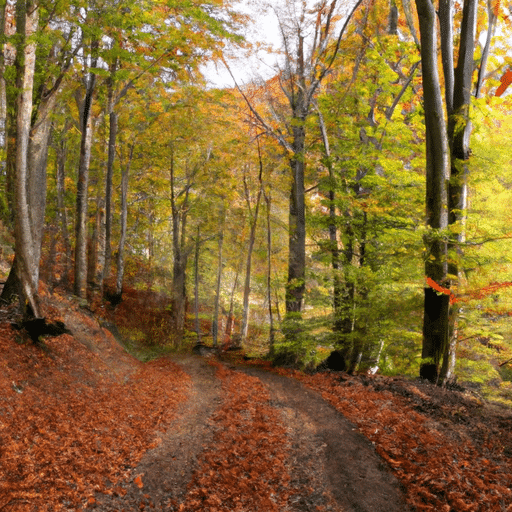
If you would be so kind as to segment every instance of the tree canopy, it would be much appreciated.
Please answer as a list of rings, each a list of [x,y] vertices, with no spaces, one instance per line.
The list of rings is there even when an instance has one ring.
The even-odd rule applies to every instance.
[[[510,393],[511,326],[505,319],[510,307],[510,136],[510,14],[501,2],[430,0],[378,0],[302,2],[287,0],[260,8],[275,20],[281,47],[265,59],[271,76],[237,75],[230,57],[260,55],[269,41],[250,40],[252,19],[234,2],[219,0],[178,1],[86,0],[34,3],[1,1],[0,111],[2,175],[1,220],[15,236],[5,242],[14,262],[2,295],[6,301],[18,296],[26,320],[45,320],[38,302],[40,278],[52,289],[70,290],[85,303],[108,302],[112,308],[121,302],[127,286],[148,289],[170,296],[167,337],[153,342],[181,348],[206,338],[219,345],[241,344],[260,355],[269,353],[276,363],[312,368],[331,353],[337,354],[340,369],[421,375],[436,383],[475,378],[488,386],[497,381]],[[231,86],[212,87],[212,64],[229,65],[235,80]]]

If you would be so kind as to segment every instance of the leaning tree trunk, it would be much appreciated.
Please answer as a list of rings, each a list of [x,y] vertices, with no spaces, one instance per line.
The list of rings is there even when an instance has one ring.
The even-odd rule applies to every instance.
[[[425,238],[427,253],[425,268],[426,277],[434,286],[425,287],[422,359],[420,370],[420,376],[436,383],[440,373],[440,365],[449,341],[449,295],[439,292],[433,287],[449,287],[447,272],[447,242],[443,232],[448,226],[448,183],[450,175],[450,158],[443,104],[437,64],[436,12],[431,0],[416,0],[420,27],[426,139],[426,212],[429,231]]]

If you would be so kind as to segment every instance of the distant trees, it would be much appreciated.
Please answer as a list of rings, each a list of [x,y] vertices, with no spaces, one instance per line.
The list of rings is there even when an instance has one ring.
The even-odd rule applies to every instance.
[[[7,157],[9,172],[6,183],[14,210],[16,257],[9,281],[3,292],[4,299],[21,294],[26,312],[37,317],[42,314],[38,305],[39,265],[46,207],[46,178],[52,129],[52,115],[57,112],[73,112],[73,106],[61,106],[71,98],[64,91],[76,87],[69,72],[83,66],[84,94],[77,93],[77,125],[81,134],[80,151],[77,163],[74,253],[74,293],[84,299],[87,294],[87,280],[89,252],[98,253],[95,245],[102,237],[90,237],[89,168],[94,149],[93,117],[100,120],[106,74],[109,79],[107,114],[110,118],[110,145],[106,188],[108,221],[106,225],[108,242],[103,247],[108,265],[110,252],[112,178],[116,143],[116,116],[113,110],[116,103],[143,74],[150,70],[158,80],[168,83],[180,75],[190,73],[206,53],[221,47],[225,39],[237,39],[234,30],[242,20],[222,0],[203,6],[168,8],[147,2],[142,11],[140,2],[105,3],[100,6],[92,0],[79,5],[61,3],[55,6],[19,0],[14,4],[2,2],[2,30],[8,37],[3,40],[2,74],[14,77],[15,87],[7,87],[7,107],[1,117],[7,121]],[[63,182],[61,161],[59,175],[59,209],[62,214]],[[13,53],[15,62],[8,62],[4,57]],[[16,34],[4,29],[15,25]],[[105,229],[101,222],[98,229]]]

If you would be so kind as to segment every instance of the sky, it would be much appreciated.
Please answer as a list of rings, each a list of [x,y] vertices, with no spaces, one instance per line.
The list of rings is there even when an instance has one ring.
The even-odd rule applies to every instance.
[[[279,34],[277,19],[273,13],[265,13],[262,8],[262,3],[249,0],[244,0],[236,10],[248,15],[251,21],[244,33],[246,40],[252,43],[262,43],[270,45],[276,49],[280,46],[281,40]],[[250,56],[241,52],[232,52],[233,56],[228,61],[232,73],[239,85],[247,83],[254,79],[260,78],[267,79],[275,74],[274,65],[278,56],[261,50]],[[211,87],[233,87],[234,83],[230,74],[224,65],[220,61],[217,65],[211,64],[203,67],[203,72]]]
[[[276,64],[279,58],[277,51],[282,45],[282,41],[277,16],[275,11],[279,12],[282,20],[295,20],[299,18],[305,2],[307,10],[315,8],[318,4],[318,0],[271,0],[271,7],[264,8],[267,2],[260,0],[241,0],[235,10],[247,15],[251,21],[246,28],[245,37],[247,41],[254,44],[259,42],[274,48],[274,52],[267,52],[262,49],[249,56],[240,52],[236,52],[236,57],[229,59],[229,66],[239,86],[256,79],[262,79],[267,80],[276,74]],[[220,63],[216,66],[212,64],[204,67],[204,73],[211,87],[231,87],[235,85],[230,74],[223,64]],[[351,11],[357,0],[341,0],[337,3],[342,15],[338,22],[340,28],[344,20],[343,15]],[[305,33],[308,41],[308,32],[311,37],[314,31],[314,22]]]

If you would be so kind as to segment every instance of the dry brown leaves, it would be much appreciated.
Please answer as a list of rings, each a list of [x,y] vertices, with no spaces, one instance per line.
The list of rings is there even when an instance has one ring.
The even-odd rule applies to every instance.
[[[211,363],[216,365],[218,377],[222,380],[224,397],[223,404],[212,419],[216,427],[215,444],[206,449],[201,458],[198,470],[194,475],[185,502],[170,509],[186,512],[199,511],[219,512],[252,511],[276,512],[285,510],[289,497],[293,491],[289,485],[290,479],[285,464],[288,447],[285,428],[281,425],[279,412],[269,404],[269,394],[259,379],[226,368],[218,363]]]
[[[360,429],[374,444],[378,453],[386,460],[406,489],[408,502],[419,511],[451,512],[512,511],[512,462],[505,452],[500,440],[490,438],[480,446],[476,446],[461,430],[450,432],[426,415],[419,413],[411,408],[404,398],[389,391],[376,391],[370,379],[350,378],[343,380],[333,374],[321,373],[310,376],[295,371],[277,370],[281,373],[300,379],[308,386],[320,392],[325,399],[357,425]]]
[[[143,365],[134,360],[131,372],[118,372],[68,334],[46,340],[44,350],[31,344],[16,343],[20,335],[5,324],[0,326],[0,512],[76,510],[87,501],[92,502],[95,491],[111,492],[106,486],[128,476],[131,468],[136,465],[145,451],[156,442],[156,432],[170,422],[179,403],[185,399],[189,378],[179,367],[167,361],[156,362]]]

